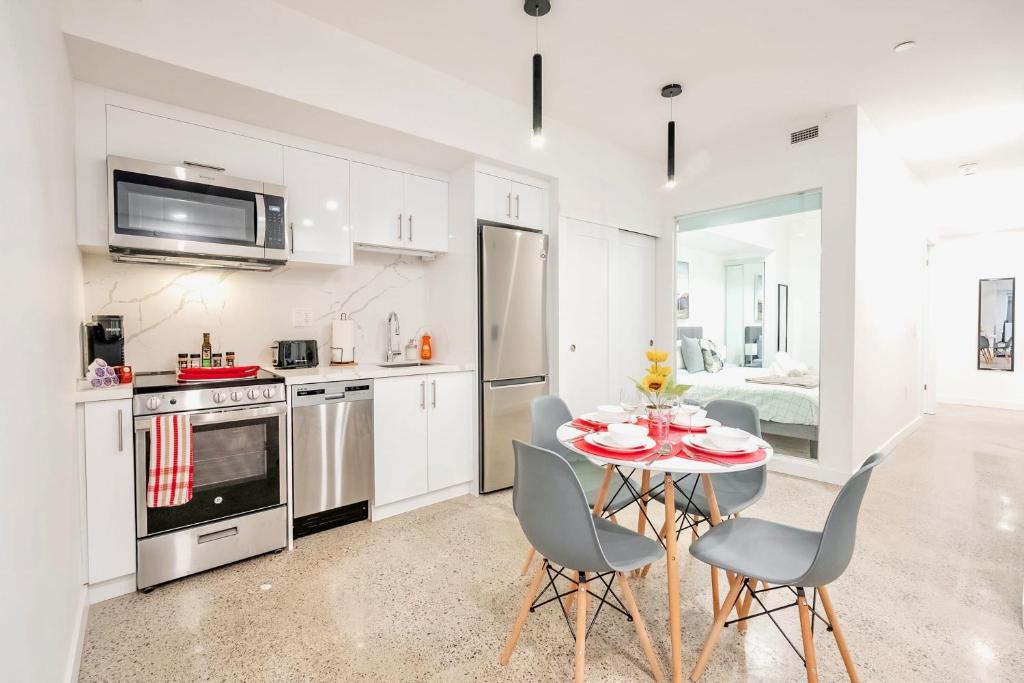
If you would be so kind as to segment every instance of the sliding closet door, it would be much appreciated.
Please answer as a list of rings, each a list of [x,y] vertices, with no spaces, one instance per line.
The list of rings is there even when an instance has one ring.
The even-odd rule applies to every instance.
[[[612,305],[608,313],[613,353],[610,360],[612,396],[608,396],[612,402],[618,401],[619,389],[633,386],[628,378],[641,379],[648,364],[643,353],[654,344],[656,320],[656,238],[622,230],[617,233],[617,242],[614,252],[613,290],[611,299]]]
[[[617,231],[609,227],[563,217],[560,222],[561,230],[559,256],[559,309],[556,323],[559,327],[560,394],[574,414],[590,411],[597,405],[617,400],[617,395],[611,396],[609,381],[609,360],[611,349],[609,330],[608,307],[612,291],[612,256]]]

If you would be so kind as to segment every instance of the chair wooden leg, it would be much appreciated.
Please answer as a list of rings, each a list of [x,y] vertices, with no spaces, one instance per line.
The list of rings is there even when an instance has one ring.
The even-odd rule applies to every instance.
[[[533,560],[535,555],[535,548],[531,547],[529,551],[526,559],[522,566],[521,571],[521,577],[526,575]]]
[[[799,613],[805,661],[806,673],[808,683],[818,683],[818,678],[816,664],[816,655],[813,642],[813,634],[811,628],[811,621],[812,617],[801,588],[798,593],[797,601]]]
[[[576,634],[575,651],[575,683],[583,683],[585,679],[585,641],[587,625],[587,589],[585,583],[579,582],[577,586],[576,613],[576,625],[575,630]]]
[[[718,611],[713,625],[709,633],[700,656],[690,676],[690,680],[696,682],[702,674],[718,641],[725,622],[736,600],[743,585],[744,577],[738,575],[731,584],[730,589],[722,609]]]
[[[659,537],[663,540],[667,540],[667,530],[669,527],[669,521],[667,517],[659,533]],[[648,574],[651,568],[651,564],[647,564],[643,569],[640,574],[640,578],[645,578]]]
[[[522,602],[511,632],[508,637],[505,647],[500,655],[499,661],[501,665],[507,665],[516,646],[523,626],[528,615],[530,608],[534,601],[547,568],[547,560],[544,560],[537,569]]]
[[[645,535],[646,525],[646,520],[647,504],[650,498],[647,494],[650,489],[650,480],[651,474],[650,470],[644,470],[641,476],[641,485],[640,490],[642,494],[639,501],[640,513],[638,519],[638,526],[637,530],[638,534]]]
[[[651,644],[644,622],[638,610],[633,593],[624,573],[617,574],[625,603],[633,619],[634,625],[643,650],[652,671],[654,679],[659,683],[663,680],[663,674]]]
[[[853,660],[846,643],[844,635],[838,623],[830,596],[825,586],[819,586],[818,591],[821,597],[822,603],[828,619],[839,650],[843,659],[851,683],[859,683],[859,678]]]
[[[753,581],[743,599],[739,604],[738,613],[738,617],[742,619],[748,615],[753,601],[753,591],[757,589],[758,581]],[[737,628],[739,633],[745,633],[750,620],[744,620],[737,623]]]
[[[718,568],[712,566],[710,567],[711,577],[711,588],[712,598],[713,614],[717,615],[721,608],[721,602],[719,588],[719,577]]]

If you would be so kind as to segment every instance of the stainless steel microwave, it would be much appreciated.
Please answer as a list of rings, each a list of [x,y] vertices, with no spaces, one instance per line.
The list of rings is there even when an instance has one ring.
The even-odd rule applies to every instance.
[[[285,264],[289,253],[286,226],[286,187],[225,175],[222,169],[186,162],[181,165],[164,165],[110,155],[108,159],[108,246],[113,258],[119,261],[229,267],[267,271]]]

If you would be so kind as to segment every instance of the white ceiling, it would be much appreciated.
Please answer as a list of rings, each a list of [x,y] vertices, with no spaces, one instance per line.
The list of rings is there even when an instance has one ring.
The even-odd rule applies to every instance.
[[[837,107],[859,103],[923,179],[949,177],[963,162],[980,162],[979,173],[1024,166],[1024,2],[1017,0],[871,0],[826,3],[819,0],[777,0],[770,2],[552,0],[552,12],[540,20],[541,49],[545,59],[545,112],[552,117],[583,128],[655,159],[664,155],[664,126],[668,112],[659,87],[674,80],[684,83],[685,91],[675,102],[681,155],[739,131],[781,123],[801,124]],[[534,21],[523,13],[521,0],[376,0],[278,0],[288,6],[510,99],[529,103],[530,56],[534,49]],[[896,54],[891,47],[902,40],[917,40],[917,49]]]

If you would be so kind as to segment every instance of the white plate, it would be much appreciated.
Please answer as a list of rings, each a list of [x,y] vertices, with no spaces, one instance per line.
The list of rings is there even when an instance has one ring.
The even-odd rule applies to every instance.
[[[588,434],[584,437],[585,441],[593,445],[608,449],[627,453],[640,451],[655,447],[658,444],[651,437],[644,437],[644,441],[641,445],[633,447],[623,447],[618,445],[612,441],[607,433],[599,432]]]
[[[624,415],[622,420],[609,421],[599,418],[600,413],[594,412],[589,412],[591,413],[586,413],[580,416],[580,419],[593,423],[606,424],[611,424],[624,423],[628,421],[628,417]]]
[[[709,418],[704,417],[693,421],[691,428],[698,429],[704,429],[709,427],[720,426],[721,424],[719,421]],[[688,426],[686,420],[680,416],[675,419],[672,424],[678,427],[687,428]]]
[[[683,437],[683,440],[690,444],[708,451],[728,455],[736,455],[752,453],[757,449],[758,445],[755,438],[751,436],[746,446],[738,449],[723,449],[715,444],[707,434],[689,434]]]

